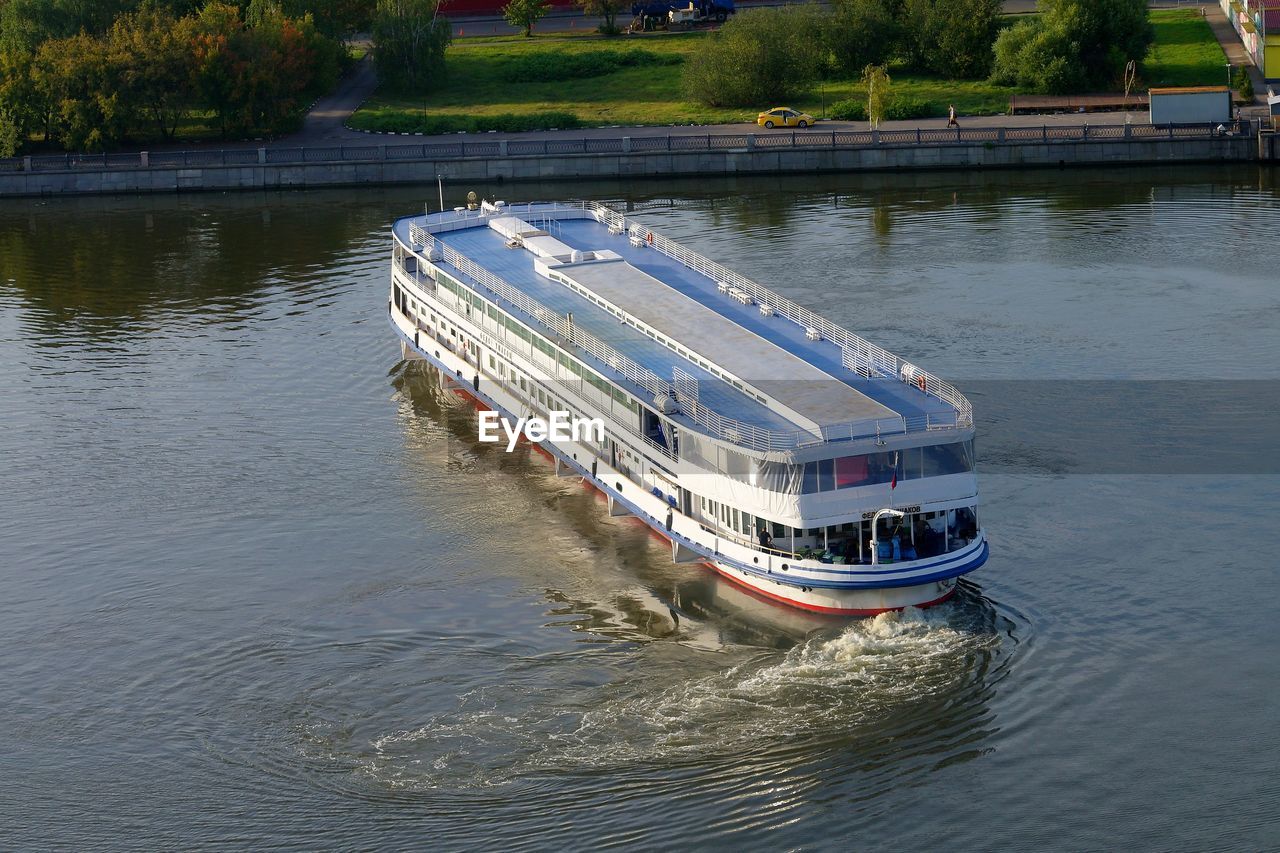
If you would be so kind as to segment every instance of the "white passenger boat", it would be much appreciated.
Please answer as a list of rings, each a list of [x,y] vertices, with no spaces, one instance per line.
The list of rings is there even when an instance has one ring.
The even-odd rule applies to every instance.
[[[814,611],[858,616],[938,603],[953,595],[958,578],[985,563],[989,549],[979,521],[971,404],[953,386],[816,314],[601,204],[485,204],[395,221],[389,316],[406,352],[434,364],[480,404],[511,423],[555,414],[604,427],[539,440],[560,473],[583,476],[606,496],[611,515],[637,517],[670,542],[673,561],[703,564],[764,596]]]

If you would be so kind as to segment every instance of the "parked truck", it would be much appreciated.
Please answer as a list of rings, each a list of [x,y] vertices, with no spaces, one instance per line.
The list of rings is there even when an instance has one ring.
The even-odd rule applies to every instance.
[[[658,27],[685,26],[707,21],[724,22],[735,10],[733,0],[686,0],[682,3],[675,0],[643,0],[632,5],[632,11],[634,18],[633,29],[653,29]]]

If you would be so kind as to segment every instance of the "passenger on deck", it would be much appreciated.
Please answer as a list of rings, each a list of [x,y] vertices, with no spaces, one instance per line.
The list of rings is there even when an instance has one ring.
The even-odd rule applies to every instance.
[[[773,547],[773,542],[772,537],[766,526],[760,526],[758,529],[758,540],[761,547],[764,548],[769,549]]]
[[[856,537],[851,536],[845,540],[843,544],[842,555],[846,564],[852,564],[858,562],[858,542]]]

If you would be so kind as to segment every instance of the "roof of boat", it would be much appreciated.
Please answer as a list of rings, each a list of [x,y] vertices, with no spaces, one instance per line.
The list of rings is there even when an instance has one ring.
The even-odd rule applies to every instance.
[[[761,308],[761,301],[730,292],[725,283],[641,239],[635,240],[633,226],[624,231],[583,213],[583,208],[535,204],[481,214],[443,213],[402,218],[393,226],[402,243],[413,246],[412,226],[431,232],[434,239],[559,314],[667,382],[683,374],[698,380],[698,399],[721,415],[767,430],[823,433],[825,427],[854,422],[903,421],[904,427],[888,432],[913,431],[912,424],[943,423],[957,415],[957,407],[894,375],[865,376],[845,366],[843,347],[788,317]],[[445,259],[434,263],[471,286],[475,281]],[[508,303],[501,306],[537,329],[538,321]]]

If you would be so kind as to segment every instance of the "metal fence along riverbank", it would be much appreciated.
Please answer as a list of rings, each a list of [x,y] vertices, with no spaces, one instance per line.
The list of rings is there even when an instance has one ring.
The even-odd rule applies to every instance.
[[[821,131],[737,134],[670,134],[662,136],[568,137],[555,132],[542,139],[461,140],[317,147],[270,147],[94,154],[37,155],[0,160],[0,196],[243,189],[434,181],[444,166],[450,178],[472,180],[520,180],[577,177],[627,177],[741,173],[842,171],[893,169],[964,168],[1155,162],[1247,161],[1274,159],[1274,140],[1250,121],[1225,124],[1158,126],[1137,124],[846,131]]]

